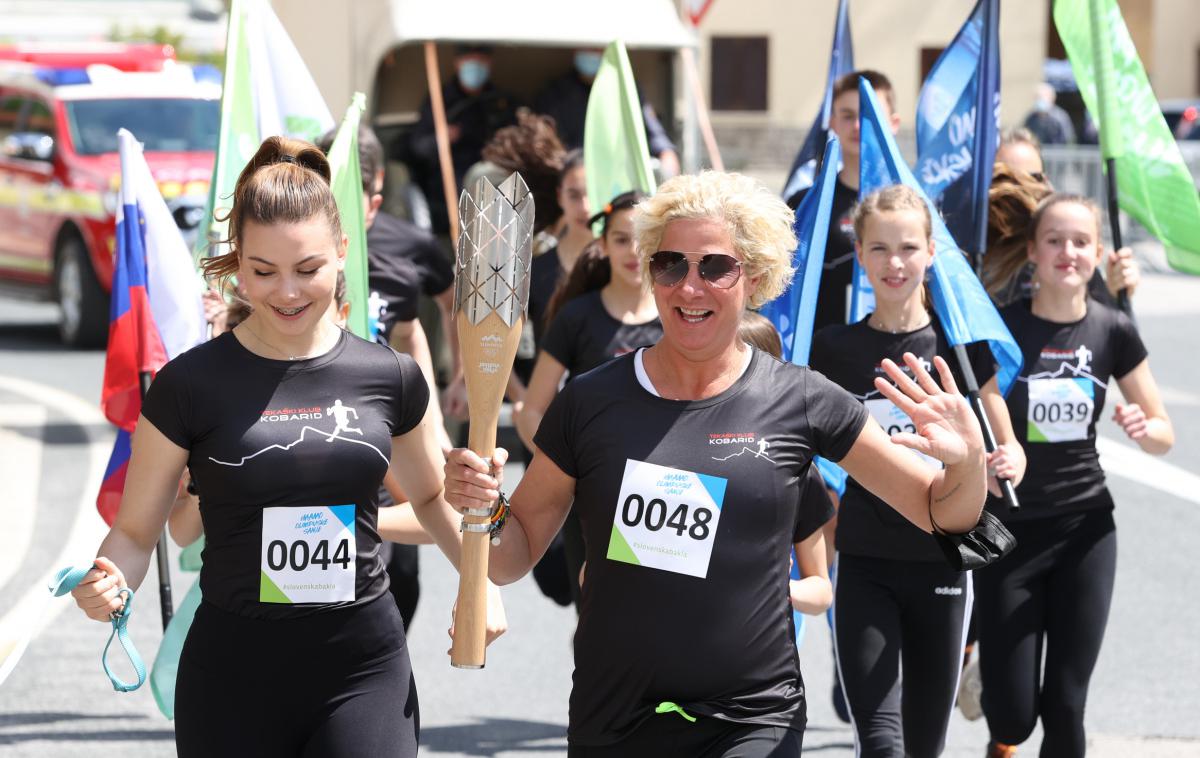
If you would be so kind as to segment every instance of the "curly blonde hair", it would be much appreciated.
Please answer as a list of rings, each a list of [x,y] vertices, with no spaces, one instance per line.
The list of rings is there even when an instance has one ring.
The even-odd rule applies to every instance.
[[[660,186],[654,195],[636,206],[634,220],[635,234],[645,281],[650,281],[648,269],[649,259],[659,248],[667,225],[673,221],[692,219],[712,219],[723,223],[737,253],[741,255],[744,275],[750,278],[759,277],[758,285],[749,296],[748,306],[755,309],[783,294],[793,277],[792,256],[797,244],[793,229],[793,213],[783,201],[759,182],[741,174],[705,171],[697,175],[683,175],[672,178]]]

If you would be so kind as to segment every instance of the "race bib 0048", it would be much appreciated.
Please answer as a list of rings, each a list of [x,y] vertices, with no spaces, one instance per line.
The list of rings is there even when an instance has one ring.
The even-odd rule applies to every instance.
[[[706,578],[727,484],[724,478],[675,469],[628,459],[626,466],[616,510],[607,556],[611,560],[664,570],[702,578]]]
[[[1027,436],[1029,442],[1056,442],[1086,440],[1094,409],[1094,384],[1089,378],[1067,378],[1033,379],[1028,382],[1029,394]]]
[[[260,603],[327,603],[355,600],[356,550],[355,525],[355,506],[351,504],[319,507],[276,507],[264,509],[262,523],[262,543],[260,585]]]
[[[874,398],[865,401],[865,405],[869,413],[888,435],[904,432],[916,433],[915,426],[909,416],[902,411],[890,400],[886,398]],[[919,452],[910,448],[905,448],[929,467],[936,470],[943,468],[942,462],[937,459]]]

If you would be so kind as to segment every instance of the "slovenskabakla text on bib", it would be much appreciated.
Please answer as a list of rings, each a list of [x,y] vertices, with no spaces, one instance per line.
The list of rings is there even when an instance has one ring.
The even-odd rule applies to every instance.
[[[263,509],[262,530],[262,551],[259,601],[269,603],[327,603],[355,600],[356,555],[355,506],[350,504],[318,507],[273,507]]]
[[[1029,442],[1058,442],[1086,440],[1094,409],[1095,388],[1092,379],[1081,377],[1032,379],[1028,383],[1029,393],[1027,438]]]
[[[706,578],[727,484],[726,479],[628,459],[626,465],[614,519],[607,556],[611,560]]]
[[[916,428],[910,417],[901,410],[890,400],[886,398],[874,398],[863,401],[870,414],[888,435],[904,432],[916,433]],[[910,448],[905,448],[931,468],[936,470],[944,468],[942,462],[937,459]]]

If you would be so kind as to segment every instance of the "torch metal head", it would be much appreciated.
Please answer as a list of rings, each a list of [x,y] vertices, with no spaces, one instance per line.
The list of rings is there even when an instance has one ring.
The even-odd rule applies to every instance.
[[[494,312],[510,327],[527,311],[534,216],[533,197],[521,176],[513,172],[498,187],[482,176],[470,190],[464,189],[459,200],[460,232],[456,259],[455,294],[456,307],[464,312],[472,324],[478,324]]]

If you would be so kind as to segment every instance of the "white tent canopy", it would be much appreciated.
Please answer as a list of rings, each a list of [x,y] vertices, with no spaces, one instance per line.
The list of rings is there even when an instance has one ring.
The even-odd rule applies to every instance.
[[[671,0],[604,0],[598,3],[587,0],[439,0],[435,4],[425,0],[389,0],[396,44],[424,40],[566,47],[604,47],[617,38],[633,49],[672,49],[695,46],[695,36],[684,27]]]

